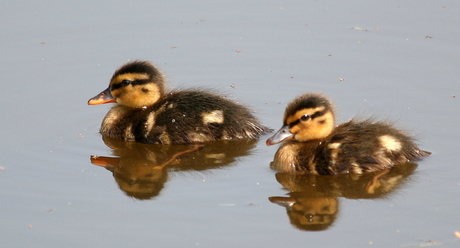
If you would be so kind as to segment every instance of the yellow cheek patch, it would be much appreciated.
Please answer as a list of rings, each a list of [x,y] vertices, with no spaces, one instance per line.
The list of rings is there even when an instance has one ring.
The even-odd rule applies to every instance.
[[[300,129],[299,125],[296,125],[292,127],[288,130],[292,133],[293,134],[294,134],[298,133]]]
[[[120,89],[116,89],[112,91],[111,92],[111,93],[114,98],[118,98],[119,97],[121,93]]]
[[[135,108],[141,108],[145,106],[150,106],[154,104],[161,98],[162,94],[157,84],[151,83],[150,84],[129,86],[116,89],[112,91],[112,95],[117,98],[117,103],[127,106]]]
[[[333,113],[329,111],[324,114],[321,118],[315,119],[313,120],[313,124],[311,129],[314,130],[314,134],[311,139],[321,139],[327,137],[332,131],[334,127],[334,118]]]
[[[332,112],[328,111],[321,116],[305,121],[301,121],[297,124],[290,128],[291,133],[295,134],[295,139],[301,141],[313,140],[326,138],[332,131],[334,127],[334,117]],[[320,111],[324,111],[324,107],[317,107],[315,112]],[[299,111],[300,115],[309,114],[305,111]]]
[[[160,98],[162,93],[159,88],[157,84],[155,84],[151,83],[151,84],[142,85],[138,85],[132,88],[138,93],[138,95],[140,103],[139,105],[147,106],[152,105],[157,102]]]

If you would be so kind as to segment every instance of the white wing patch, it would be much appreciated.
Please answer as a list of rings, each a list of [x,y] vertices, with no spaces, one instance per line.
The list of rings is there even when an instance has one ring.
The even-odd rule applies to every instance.
[[[224,114],[222,110],[215,110],[210,112],[204,113],[202,115],[202,120],[204,124],[216,123],[221,124],[224,122]]]
[[[390,135],[383,135],[378,138],[380,142],[381,146],[390,151],[400,151],[402,147],[402,145],[400,141],[394,137]]]
[[[148,116],[146,121],[145,123],[146,131],[146,135],[147,137],[149,133],[150,133],[152,129],[155,124],[155,112],[151,112]]]

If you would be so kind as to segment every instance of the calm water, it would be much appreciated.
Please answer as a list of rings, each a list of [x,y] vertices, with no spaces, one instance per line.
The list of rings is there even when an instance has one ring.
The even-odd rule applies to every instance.
[[[377,3],[366,1],[270,1],[262,3],[255,1],[157,1],[150,3],[139,1],[106,3],[101,1],[83,2],[20,1],[1,3],[1,91],[0,221],[0,237],[3,247],[282,247],[419,247],[427,246],[460,247],[460,240],[454,233],[460,231],[460,168],[456,158],[459,120],[460,35],[458,31],[460,2],[452,1],[388,1]],[[193,146],[150,146],[102,140],[97,130],[110,105],[86,106],[87,100],[106,88],[113,71],[130,59],[146,59],[155,63],[167,74],[170,88],[206,87],[215,89],[254,108],[263,123],[275,129],[280,127],[285,105],[297,95],[311,90],[328,94],[336,103],[340,123],[358,114],[394,121],[417,136],[423,149],[434,152],[429,158],[409,167],[396,170],[382,180],[380,188],[368,184],[369,177],[294,177],[270,170],[269,165],[278,146],[265,147],[266,136],[258,141],[233,144],[217,143],[170,161],[174,154],[190,150]],[[99,166],[92,154],[118,164],[137,164],[136,169],[127,171],[111,165]],[[296,207],[286,206],[296,201]]]

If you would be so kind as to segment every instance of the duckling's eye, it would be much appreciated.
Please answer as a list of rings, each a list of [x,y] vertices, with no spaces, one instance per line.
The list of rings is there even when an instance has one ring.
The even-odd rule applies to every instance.
[[[123,82],[122,80],[120,84],[123,86],[127,86],[131,84],[133,82],[129,80],[123,80]]]
[[[310,116],[307,114],[306,114],[301,117],[300,118],[301,121],[306,121],[310,119]]]

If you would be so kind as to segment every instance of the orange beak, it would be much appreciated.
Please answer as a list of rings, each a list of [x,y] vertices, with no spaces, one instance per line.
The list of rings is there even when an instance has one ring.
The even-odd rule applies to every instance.
[[[113,97],[110,91],[110,87],[108,87],[108,88],[97,95],[89,100],[88,103],[88,105],[95,105],[107,103],[114,103],[116,102],[116,98]]]

